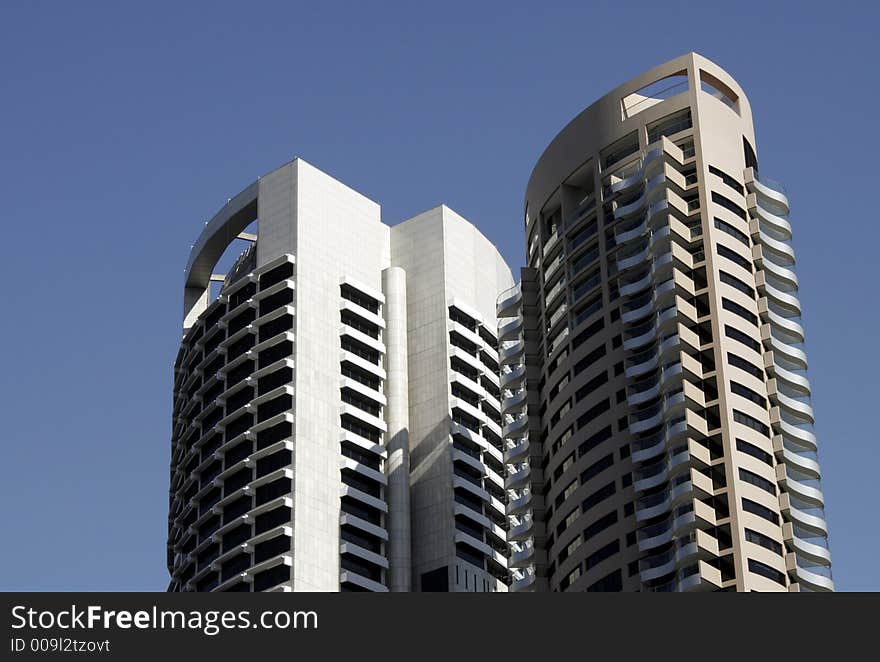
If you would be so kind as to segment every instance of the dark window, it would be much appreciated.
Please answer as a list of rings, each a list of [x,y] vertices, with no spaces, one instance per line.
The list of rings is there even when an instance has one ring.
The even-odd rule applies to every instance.
[[[578,430],[589,424],[602,414],[610,409],[610,399],[606,398],[605,399],[580,416],[577,420]]]
[[[753,299],[754,299],[755,295],[754,289],[741,280],[724,271],[720,271],[720,281],[729,285]]]
[[[751,336],[735,328],[725,324],[725,335],[730,338],[735,340],[743,344],[757,352],[760,352],[761,347],[760,343]]]
[[[749,236],[744,232],[739,231],[729,223],[723,221],[719,218],[715,218],[715,227],[724,232],[725,232],[735,239],[739,240],[747,246],[749,246]]]
[[[770,428],[753,417],[739,410],[734,409],[733,412],[735,421],[753,429],[761,433],[765,436],[769,437]]]
[[[614,465],[614,457],[613,453],[610,453],[585,469],[580,475],[581,483],[585,484],[600,473]]]
[[[719,177],[728,186],[737,191],[740,195],[744,195],[744,187],[734,178],[716,167],[709,165],[709,172]]]
[[[714,191],[712,193],[712,201],[737,215],[743,220],[747,220],[747,214],[740,206],[724,196]]]
[[[765,564],[753,559],[748,559],[748,566],[750,571],[754,573],[765,577],[783,586],[786,585],[785,575],[781,572]]]
[[[672,135],[693,127],[690,109],[688,108],[667,116],[647,125],[648,140],[648,144],[654,143],[662,137]]]
[[[608,375],[606,371],[603,372],[594,377],[581,386],[575,393],[575,400],[578,402],[592,393],[602,385],[608,382]]]
[[[378,314],[379,308],[379,302],[375,299],[363,293],[351,286],[343,283],[340,287],[340,291],[342,298],[346,299],[361,307],[366,309],[375,314]]]
[[[615,540],[604,546],[589,556],[585,559],[585,569],[588,570],[596,566],[603,561],[617,554],[620,550],[619,540]],[[621,589],[613,589],[617,591]]]
[[[609,425],[595,433],[579,445],[578,450],[579,456],[582,456],[603,442],[611,438],[613,434],[612,427]]]
[[[764,379],[764,371],[750,362],[736,355],[728,352],[727,356],[728,362],[731,366],[736,367],[762,380]]]
[[[751,261],[725,246],[721,244],[717,244],[716,246],[719,256],[723,257],[737,264],[751,273],[753,271],[753,267]]]
[[[285,263],[268,271],[259,277],[261,291],[262,290],[266,289],[286,279],[289,279],[293,274],[293,264],[289,262],[285,262]]]
[[[604,318],[601,318],[577,334],[572,340],[572,349],[575,349],[604,328]]]
[[[263,591],[289,580],[290,578],[290,567],[282,564],[258,573],[254,577],[254,591]]]
[[[588,587],[586,592],[620,592],[622,589],[622,574],[619,568]]]
[[[739,475],[740,479],[747,483],[754,485],[762,489],[775,496],[777,495],[776,488],[774,483],[755,473],[743,468],[739,468]]]
[[[736,439],[736,449],[753,457],[772,467],[773,463],[772,456],[768,453],[754,445],[742,439]]]
[[[767,400],[757,392],[743,385],[733,381],[730,382],[731,388],[733,393],[745,398],[765,408],[767,407]]]
[[[617,510],[613,510],[604,516],[600,518],[585,528],[583,534],[585,542],[586,541],[618,522]]]
[[[771,538],[761,533],[748,528],[745,528],[745,537],[747,541],[757,544],[781,556],[783,555],[782,545]]]
[[[722,298],[722,307],[726,310],[735,314],[748,321],[757,327],[758,321],[757,316],[744,307],[726,298]]]
[[[603,344],[599,346],[576,362],[574,366],[573,373],[576,376],[584,370],[606,355],[606,348],[603,342]]]
[[[583,512],[586,512],[593,507],[615,494],[616,490],[614,481],[612,481],[591,494],[584,499],[582,503],[582,508]]]
[[[743,510],[763,518],[779,526],[779,516],[772,510],[758,503],[746,498],[742,498],[742,502]]]

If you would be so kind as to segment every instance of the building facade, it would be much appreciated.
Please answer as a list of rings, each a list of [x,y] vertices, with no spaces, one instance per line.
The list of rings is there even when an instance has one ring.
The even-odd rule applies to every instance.
[[[386,591],[433,590],[506,591],[508,577],[496,312],[496,296],[513,285],[511,273],[493,245],[464,219],[443,205],[393,227],[381,223],[380,206],[298,158],[258,180],[231,200],[206,224],[191,253],[185,276],[182,342],[175,366],[168,547],[169,591]],[[226,273],[216,273],[217,262],[235,241],[246,246]]]
[[[586,109],[557,135],[535,165],[525,195],[526,266],[519,286],[499,297],[498,312],[512,590],[559,591],[833,591],[806,360],[788,202],[783,188],[759,173],[751,110],[745,95],[731,75],[693,52],[659,66],[617,88]]]

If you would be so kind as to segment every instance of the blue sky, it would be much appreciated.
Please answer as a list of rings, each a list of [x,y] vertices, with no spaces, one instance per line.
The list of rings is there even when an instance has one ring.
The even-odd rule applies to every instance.
[[[384,220],[392,223],[444,202],[480,226],[514,266],[522,261],[521,206],[526,181],[537,156],[557,131],[592,100],[645,69],[692,49],[720,64],[740,82],[752,102],[762,173],[784,182],[791,199],[836,583],[842,590],[880,590],[877,473],[880,457],[875,419],[878,391],[877,205],[878,9],[874,3],[763,2],[711,3],[572,2],[315,3],[9,2],[0,7],[0,188],[4,234],[0,393],[4,470],[0,490],[5,536],[0,551],[0,589],[164,590],[172,363],[179,338],[182,277],[190,245],[216,208],[258,176],[299,155],[382,204]]]

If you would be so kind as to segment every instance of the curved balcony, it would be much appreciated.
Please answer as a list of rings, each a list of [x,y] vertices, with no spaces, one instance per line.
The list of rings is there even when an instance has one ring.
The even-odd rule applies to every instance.
[[[530,470],[530,465],[527,461],[517,465],[510,465],[508,471],[508,475],[505,481],[505,487],[508,489],[520,489],[529,484]]]
[[[500,318],[509,317],[513,317],[517,315],[519,311],[519,307],[522,300],[522,293],[520,283],[499,294],[496,305],[496,317]]]
[[[646,491],[663,483],[668,479],[668,465],[664,460],[640,469],[636,469],[633,473],[633,487],[636,492],[641,492]]]
[[[802,394],[807,396],[811,394],[811,388],[809,380],[804,376],[780,366],[775,360],[772,350],[764,355],[769,359],[767,369],[771,376],[776,378],[790,388]]]
[[[797,555],[806,559],[818,565],[830,566],[831,562],[831,558],[830,551],[825,547],[807,541],[800,538],[796,535],[792,535],[787,541],[791,544]]]
[[[521,315],[518,315],[509,321],[498,326],[498,340],[503,341],[516,340],[521,335],[523,324],[523,319]]]
[[[783,514],[790,518],[793,523],[810,533],[822,537],[827,537],[828,533],[827,529],[827,525],[823,517],[807,513],[791,504],[791,499],[789,493],[784,493],[780,495],[780,508]]]
[[[787,362],[801,370],[806,370],[808,366],[805,352],[799,348],[788,344],[771,334],[767,340],[775,356],[783,358]]]
[[[502,408],[501,413],[506,414],[510,413],[514,410],[524,409],[525,405],[527,401],[528,393],[526,389],[520,389],[516,391],[507,391],[510,395],[505,396],[502,400],[501,406]]]
[[[527,436],[516,439],[507,439],[505,442],[505,450],[503,454],[503,462],[506,464],[513,463],[523,458],[528,456],[529,450],[529,440]]]
[[[508,495],[509,499],[505,509],[507,515],[522,515],[530,508],[531,502],[531,490],[527,488],[519,491],[513,490],[508,490]]]
[[[513,387],[521,385],[525,380],[526,366],[521,364],[510,368],[506,367],[501,371],[500,384],[502,389],[512,389]]]
[[[786,214],[790,212],[790,205],[787,197],[782,190],[775,190],[783,188],[779,184],[767,179],[760,180],[755,176],[753,168],[746,169],[745,183],[748,190],[756,194],[757,198],[766,200],[770,202],[772,206],[782,208]]]
[[[533,565],[528,567],[519,569],[519,568],[512,570],[511,575],[512,580],[509,591],[513,592],[517,592],[529,590],[534,585],[535,579],[535,573]]]
[[[529,512],[521,516],[511,516],[509,519],[509,528],[507,534],[508,539],[512,541],[520,541],[525,539],[531,537],[534,525],[533,521],[532,514]]]
[[[505,415],[506,420],[500,436],[507,437],[511,437],[523,432],[527,428],[528,422],[528,417],[524,414],[514,417],[509,414]]]
[[[821,477],[820,465],[814,460],[787,448],[783,447],[781,453],[781,457],[786,466],[789,466],[815,480]]]
[[[768,275],[772,277],[777,283],[782,288],[789,292],[796,292],[799,286],[799,281],[795,272],[791,269],[780,265],[769,259],[764,259],[764,255],[763,251],[758,251],[760,254],[755,261],[764,270],[756,275],[756,282],[759,291],[763,291],[768,281]]]
[[[618,274],[645,262],[651,254],[651,248],[649,243],[642,248],[638,250],[634,253],[625,257],[617,258],[616,263]]]
[[[636,501],[635,510],[636,521],[642,521],[654,518],[670,510],[672,503],[672,498],[669,493],[664,492],[641,498]]]
[[[771,299],[777,307],[787,312],[792,316],[800,316],[802,311],[800,302],[797,296],[791,292],[787,293],[780,290],[765,282],[760,286],[770,301]],[[767,308],[769,309],[769,300]]]
[[[805,447],[809,451],[817,451],[817,441],[815,436],[812,432],[797,427],[781,418],[775,421],[771,419],[775,428],[778,428],[783,437],[793,441],[797,445]]]
[[[772,213],[757,202],[757,196],[748,196],[748,211],[775,232],[782,236],[786,240],[791,240],[792,236],[792,229],[789,221],[782,216]]]
[[[812,408],[809,404],[794,399],[777,390],[773,395],[780,407],[783,413],[787,413],[791,417],[796,418],[805,423],[812,424],[815,422]]]
[[[639,561],[640,578],[644,583],[658,579],[675,571],[677,563],[675,550],[670,550],[662,554],[646,558]]]
[[[522,541],[515,541],[510,544],[510,548],[511,552],[508,561],[509,568],[523,568],[530,565],[534,556],[534,541],[530,538]]]
[[[772,310],[766,310],[766,317],[772,327],[790,336],[798,343],[804,342],[805,338],[804,330],[801,324],[790,318],[783,317]]]
[[[800,563],[799,560],[795,554],[790,554],[787,558],[787,564],[790,570],[793,570],[799,584],[804,585],[812,591],[823,592],[829,592],[834,591],[834,584],[831,577],[816,571],[822,566],[814,566],[812,571]],[[825,570],[830,576],[830,571]]]
[[[673,537],[673,524],[672,520],[665,520],[665,521],[637,529],[637,536],[639,551],[646,551],[661,546],[671,541]]]
[[[629,378],[635,377],[646,373],[658,367],[660,359],[659,351],[655,348],[647,351],[630,359],[633,363],[625,369],[625,375]]]
[[[522,356],[525,350],[525,344],[523,339],[520,337],[514,340],[504,342],[498,354],[498,362],[502,365],[517,363],[521,362]]]
[[[793,248],[788,244],[782,241],[776,239],[765,233],[758,225],[752,234],[754,242],[764,248],[764,259],[768,257],[765,253],[771,253],[774,257],[773,261],[777,262],[780,266],[787,267],[795,264],[795,256]]]

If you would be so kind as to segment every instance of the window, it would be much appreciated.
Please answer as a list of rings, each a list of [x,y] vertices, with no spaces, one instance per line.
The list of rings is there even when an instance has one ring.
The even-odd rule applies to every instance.
[[[606,398],[590,409],[578,418],[577,421],[578,429],[581,429],[595,420],[599,416],[610,409],[610,398]]]
[[[604,343],[592,351],[575,363],[573,373],[576,376],[584,370],[606,355],[606,348]]]
[[[761,346],[756,340],[747,334],[735,328],[728,325],[724,326],[726,336],[743,344],[757,352],[760,352]]]
[[[767,408],[767,400],[757,392],[741,384],[732,381],[730,384],[732,392],[757,404],[764,408]]]
[[[560,585],[559,587],[561,591],[565,590],[575,581],[579,578],[581,574],[581,569],[579,564],[575,569],[570,572],[567,576],[560,581]]]
[[[621,477],[621,484],[622,488],[629,487],[632,483],[632,473],[628,472]]]
[[[691,109],[687,108],[683,110],[667,116],[657,121],[647,125],[648,140],[648,144],[654,143],[662,137],[672,135],[688,129],[692,127]]]
[[[624,516],[627,517],[634,515],[634,501],[628,501],[624,506]]]
[[[743,468],[739,468],[739,477],[743,481],[756,486],[766,491],[774,496],[777,494],[776,487],[774,483],[755,473]]]
[[[735,214],[743,220],[747,220],[747,214],[741,207],[726,197],[714,191],[712,193],[712,201],[722,207]]]
[[[779,516],[772,510],[758,503],[746,498],[742,498],[742,506],[744,511],[754,514],[778,526],[779,524]]]
[[[722,298],[722,307],[726,310],[735,314],[750,322],[752,324],[756,326],[758,325],[758,320],[757,316],[744,307],[726,298]]]
[[[584,529],[583,536],[585,541],[593,537],[618,522],[617,510],[613,510],[604,516],[600,518]]]
[[[739,451],[749,455],[763,462],[769,466],[773,467],[773,460],[771,455],[753,444],[741,439],[736,439],[736,447]]]
[[[758,173],[758,164],[755,152],[751,145],[745,137],[743,137],[743,143],[744,159],[746,167],[753,167],[756,176]]]
[[[723,257],[731,261],[745,269],[751,273],[753,269],[751,261],[725,246],[721,244],[717,244],[716,246],[719,256]]]
[[[604,318],[599,318],[598,320],[577,334],[572,341],[572,349],[575,349],[604,328]],[[575,369],[575,374],[577,374],[577,369]],[[604,346],[603,348],[603,356],[604,354]]]
[[[622,574],[620,569],[618,569],[594,583],[587,588],[587,592],[618,592],[622,590]]]
[[[608,375],[606,371],[605,370],[587,382],[576,391],[575,396],[575,401],[578,402],[589,395],[596,391],[599,387],[608,382]]]
[[[762,380],[764,379],[764,371],[750,362],[732,353],[728,353],[727,356],[728,362],[731,366],[736,367]]]
[[[610,425],[597,432],[581,443],[578,449],[579,456],[581,457],[594,448],[603,442],[611,438],[613,433],[612,428]]]
[[[729,223],[718,218],[715,218],[715,227],[748,246],[750,246],[749,237],[745,232],[738,230]]]
[[[745,536],[746,540],[770,550],[781,556],[783,555],[782,546],[781,544],[769,537],[761,533],[748,528],[745,528]]]
[[[765,577],[783,586],[786,585],[785,575],[781,572],[765,564],[753,559],[748,559],[748,566],[750,571],[754,573]]]
[[[614,481],[612,481],[591,494],[584,499],[581,505],[584,513],[611,496],[615,494],[616,490]]]
[[[607,168],[619,162],[628,156],[637,152],[639,148],[638,137],[637,132],[633,132],[624,137],[602,150],[601,155],[602,168]]]
[[[753,300],[755,296],[755,292],[753,288],[741,280],[724,271],[720,271],[720,281],[733,287],[739,291],[745,294]]]
[[[604,546],[586,558],[585,563],[586,571],[596,566],[600,563],[616,554],[620,551],[620,547],[618,539]]]
[[[733,177],[715,167],[710,165],[709,168],[710,173],[720,178],[728,186],[737,191],[741,195],[745,195],[744,187]]]
[[[734,409],[733,412],[735,421],[753,429],[769,437],[769,427],[753,417],[741,411]]]
[[[581,474],[581,483],[584,484],[605,470],[612,466],[614,462],[613,457],[613,453],[611,453],[602,458],[584,470]]]

